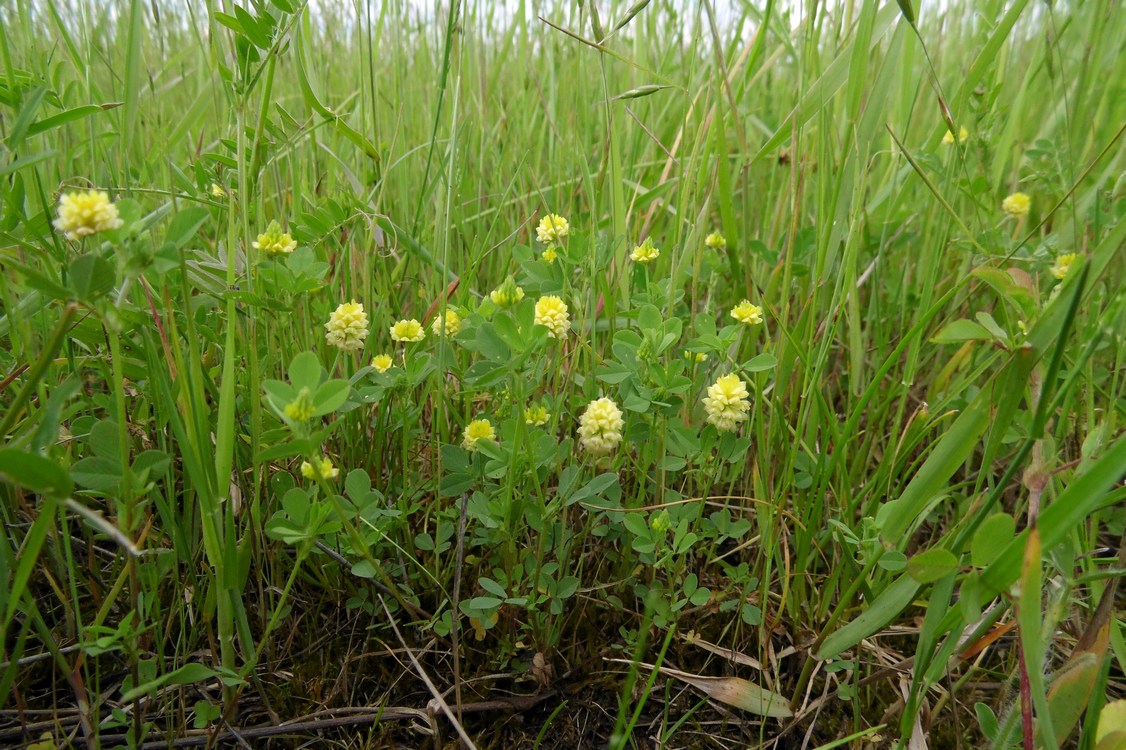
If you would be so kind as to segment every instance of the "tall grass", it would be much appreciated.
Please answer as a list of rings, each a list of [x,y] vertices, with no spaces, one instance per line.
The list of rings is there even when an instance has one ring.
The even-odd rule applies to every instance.
[[[1102,707],[1119,697],[1126,647],[1113,603],[1123,563],[1123,243],[1125,21],[1112,4],[1003,2],[789,4],[459,2],[434,10],[403,2],[92,3],[14,0],[0,9],[0,270],[0,470],[3,741],[133,745],[208,731],[213,740],[299,718],[306,733],[344,707],[383,706],[385,715],[343,719],[375,727],[337,740],[371,746],[423,741],[399,719],[424,717],[468,746],[726,746],[727,740],[910,743],[1096,747]],[[52,227],[61,194],[91,186],[109,192],[124,225],[74,242]],[[583,450],[576,430],[589,403],[607,396],[622,410],[624,441],[604,458]],[[720,376],[735,373],[750,393],[746,420],[727,433],[708,423],[703,399]],[[340,303],[363,303],[368,335],[358,352],[329,345],[324,326]],[[566,302],[571,325],[556,338],[536,322],[537,299],[549,294]],[[548,213],[567,217],[571,230],[546,261],[536,228]],[[299,245],[277,258],[253,244],[275,220]],[[416,318],[428,335],[417,344],[392,341],[391,325]],[[509,307],[492,295],[510,275],[526,296]],[[761,308],[762,323],[743,324],[729,313],[743,299]],[[488,418],[495,440],[464,441],[467,425]],[[1030,195],[1028,215],[1003,211],[1005,197]],[[463,321],[456,336],[431,330],[450,311]],[[645,265],[630,253],[648,238],[661,254]],[[301,471],[327,457],[340,475]],[[526,713],[523,731],[504,723],[511,710]]]

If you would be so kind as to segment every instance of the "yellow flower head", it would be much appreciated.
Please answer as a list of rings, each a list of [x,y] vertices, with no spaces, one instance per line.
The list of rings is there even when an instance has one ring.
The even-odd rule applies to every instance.
[[[284,414],[291,420],[299,422],[309,420],[314,414],[315,410],[312,402],[310,390],[306,387],[302,387],[295,400],[284,407]]]
[[[288,254],[293,252],[297,247],[297,243],[289,233],[282,232],[279,224],[275,221],[271,221],[265,232],[259,234],[256,241],[252,243],[253,247],[260,250],[271,256]]]
[[[540,298],[536,303],[535,308],[534,323],[547,327],[552,338],[560,339],[566,336],[570,325],[567,305],[558,296],[548,295]]]
[[[683,353],[686,360],[690,362],[701,363],[707,360],[707,354],[703,352],[692,352],[686,349]]]
[[[1054,264],[1051,269],[1051,272],[1054,277],[1061,280],[1067,276],[1070,268],[1078,258],[1078,253],[1068,253],[1059,255],[1056,259]]]
[[[323,479],[334,479],[339,476],[339,469],[335,468],[329,458],[323,456],[313,464],[307,461],[302,462],[300,469],[303,477],[310,480]]]
[[[726,241],[724,235],[718,230],[709,234],[705,239],[705,246],[714,249],[721,249],[726,248]]]
[[[392,357],[387,354],[379,354],[374,357],[370,365],[379,373],[384,373],[393,366],[393,362]]]
[[[670,515],[666,509],[661,509],[652,515],[650,519],[650,528],[659,535],[664,536],[672,527]]]
[[[390,327],[390,334],[393,341],[400,342],[417,342],[425,339],[425,331],[419,322],[415,319],[405,319],[397,322]]]
[[[463,434],[462,447],[471,452],[477,450],[477,443],[482,440],[492,441],[496,441],[496,433],[490,421],[486,419],[478,419],[470,422],[466,427]]]
[[[749,326],[757,325],[763,323],[762,312],[762,308],[753,304],[748,300],[744,299],[730,311],[730,316],[739,322]]]
[[[537,227],[537,238],[540,243],[546,244],[558,242],[569,235],[569,223],[564,217],[549,213],[542,218]]]
[[[525,294],[523,289],[516,285],[514,278],[510,275],[506,279],[499,287],[490,293],[490,297],[494,304],[503,308],[511,307],[519,302],[524,298]]]
[[[61,196],[58,208],[58,215],[53,224],[55,228],[63,232],[67,239],[75,241],[99,232],[109,231],[121,227],[123,222],[119,217],[118,208],[110,201],[105,191],[90,190],[67,193]]]
[[[646,264],[654,260],[660,255],[660,251],[654,244],[651,238],[646,238],[643,243],[637,246],[632,252],[630,258],[635,261],[642,264]]]
[[[964,143],[969,137],[969,131],[963,126],[959,128],[958,141],[960,143]],[[945,145],[952,145],[954,142],[954,136],[951,131],[947,130],[943,137],[942,142]]]
[[[708,422],[716,426],[720,432],[734,431],[739,424],[747,419],[750,408],[749,395],[745,383],[734,373],[719,377],[715,383],[707,389],[707,395],[703,400]]]
[[[547,423],[550,418],[550,414],[545,407],[538,405],[532,405],[524,409],[524,418],[527,425],[532,426],[541,426]]]
[[[547,263],[553,263],[558,257],[557,251],[553,245],[549,245],[541,254],[541,258]]]
[[[1022,192],[1016,192],[1006,197],[1002,203],[1002,208],[1005,213],[1011,216],[1020,217],[1024,217],[1030,212],[1031,200],[1029,196]]]
[[[223,187],[216,183],[211,183],[210,190],[211,195],[216,198],[223,198],[227,196],[227,192],[225,191]]]
[[[343,303],[330,315],[330,319],[325,325],[327,342],[347,352],[357,351],[363,348],[365,340],[368,334],[368,317],[362,305],[353,300],[347,303]]]
[[[453,308],[447,308],[444,316],[440,315],[435,318],[432,323],[432,330],[434,334],[440,336],[444,334],[451,336],[455,335],[461,330],[462,324],[462,318]]]
[[[622,440],[622,430],[624,423],[621,411],[614,401],[609,398],[604,397],[590,402],[581,416],[578,431],[582,448],[593,456],[604,456],[616,449]]]

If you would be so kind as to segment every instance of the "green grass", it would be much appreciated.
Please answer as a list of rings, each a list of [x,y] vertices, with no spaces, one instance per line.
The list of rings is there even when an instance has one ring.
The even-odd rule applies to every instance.
[[[276,722],[301,721],[289,734],[363,748],[431,742],[415,730],[435,693],[434,727],[467,746],[612,747],[765,745],[805,738],[812,747],[927,738],[931,747],[1095,746],[1102,708],[1123,695],[1126,642],[1113,606],[1124,550],[1126,296],[1123,292],[1126,24],[1110,3],[959,2],[835,3],[515,3],[457,2],[433,15],[411,3],[177,2],[12,0],[0,15],[0,514],[0,744],[49,740],[107,746],[237,730],[256,740]],[[123,226],[72,242],[52,226],[62,193],[93,187],[109,193]],[[601,459],[583,450],[577,429],[587,404],[605,396],[621,408],[623,441]],[[708,423],[703,397],[718,377],[734,373],[748,390],[747,418],[727,433]],[[357,352],[330,346],[324,326],[340,303],[362,303],[368,335]],[[534,320],[543,295],[566,302],[570,328],[557,339]],[[536,227],[549,212],[568,218],[571,231],[547,263]],[[252,245],[274,220],[298,249],[275,258]],[[392,341],[391,325],[416,318],[428,335],[414,344]],[[383,707],[343,728],[317,725],[351,707]],[[466,425],[487,418],[497,438],[462,447]],[[511,276],[526,296],[507,308],[489,296]],[[728,314],[744,298],[761,308],[762,323],[743,325]],[[340,475],[309,480],[300,465],[326,456]],[[456,336],[436,336],[430,322],[452,310],[462,319]],[[1031,196],[1028,216],[1008,216],[1001,201],[1016,191]],[[629,256],[648,237],[661,253],[646,265]],[[543,425],[525,422],[529,405],[549,413]]]

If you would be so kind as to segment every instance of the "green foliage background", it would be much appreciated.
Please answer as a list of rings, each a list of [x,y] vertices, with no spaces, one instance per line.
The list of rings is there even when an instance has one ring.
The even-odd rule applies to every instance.
[[[132,742],[251,719],[255,699],[293,719],[306,703],[418,706],[430,697],[413,675],[426,671],[453,704],[492,696],[467,679],[503,671],[515,691],[582,689],[594,672],[611,669],[609,722],[581,741],[627,748],[702,727],[702,703],[674,701],[676,679],[649,669],[670,662],[701,675],[738,675],[737,720],[763,740],[813,725],[822,744],[848,736],[1017,745],[1022,739],[1095,747],[1101,707],[1118,694],[1126,650],[1114,603],[1124,519],[1123,292],[1126,22],[1112,2],[780,3],[456,2],[431,12],[403,2],[66,2],[13,0],[0,9],[0,496],[5,532],[0,549],[1,694],[17,715],[0,737],[33,739],[26,708],[56,709],[48,731]],[[109,192],[125,225],[74,243],[52,228],[60,193],[93,187]],[[574,430],[587,403],[607,395],[624,410],[624,444],[601,462],[580,451]],[[701,399],[718,376],[732,371],[748,384],[752,408],[738,433],[707,426]],[[361,353],[335,351],[323,338],[330,312],[351,299],[364,304],[371,330]],[[400,646],[423,651],[417,663],[383,658],[344,695],[313,688],[357,654]],[[535,299],[548,293],[566,300],[573,329],[561,342],[533,323]],[[572,230],[553,264],[542,260],[534,227],[547,212],[567,216]],[[300,246],[285,258],[265,258],[251,243],[276,220]],[[490,418],[499,439],[465,451],[461,431],[472,418]],[[427,339],[405,346],[391,341],[389,326],[409,317],[425,323]],[[575,742],[566,711],[547,711],[535,727]],[[743,327],[727,314],[743,298],[763,308],[763,324]],[[511,275],[527,297],[502,309],[488,295]],[[430,320],[451,309],[464,319],[456,337],[430,334]],[[307,481],[299,466],[326,455],[341,474]],[[1018,190],[1032,197],[1028,216],[1006,216],[1001,200]],[[497,724],[449,722],[487,747]],[[632,263],[629,251],[647,237],[661,250],[653,264]],[[296,422],[284,410],[304,389],[316,415]],[[388,720],[354,743],[379,745],[395,732]],[[529,404],[550,412],[545,426],[524,422]],[[386,373],[368,366],[377,353],[395,355]],[[751,658],[734,668],[722,648]],[[272,670],[295,675],[281,690]]]

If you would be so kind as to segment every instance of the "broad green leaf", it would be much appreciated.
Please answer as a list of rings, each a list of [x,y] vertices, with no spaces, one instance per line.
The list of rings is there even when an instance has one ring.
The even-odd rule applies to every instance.
[[[354,502],[360,502],[367,494],[371,488],[371,481],[366,471],[360,467],[349,472],[345,480],[345,490],[349,498]]]
[[[974,534],[971,544],[971,562],[975,567],[984,568],[994,562],[1008,544],[1013,540],[1015,533],[1015,521],[1011,515],[1002,512],[993,515],[986,519]]]
[[[616,472],[606,472],[595,477],[577,491],[568,497],[564,499],[565,505],[571,505],[580,501],[601,495],[608,489],[618,483],[619,478]]]
[[[212,679],[220,674],[213,669],[202,664],[193,662],[184,665],[153,680],[133,688],[122,694],[120,701],[128,702],[168,685],[188,685],[203,681]]]
[[[69,285],[78,299],[86,302],[90,302],[112,290],[116,282],[114,267],[107,261],[99,256],[89,253],[78,257],[69,265],[68,272]]]
[[[34,121],[35,116],[48,90],[44,85],[33,90],[30,94],[21,104],[20,109],[13,121],[7,135],[6,140],[9,152],[17,152]]]
[[[58,156],[58,151],[53,149],[22,157],[0,165],[0,177],[4,177],[10,174],[32,165],[54,158]],[[0,335],[6,332],[0,329]]]
[[[815,655],[817,659],[823,661],[831,659],[892,622],[913,600],[921,585],[905,573],[885,589],[859,616],[831,634],[825,639]]]
[[[1096,735],[1097,750],[1121,750],[1126,747],[1126,700],[1116,700],[1105,705],[1101,710]]]
[[[487,577],[478,578],[478,584],[486,591],[502,599],[508,598],[508,595],[504,588],[498,583]]]
[[[778,362],[777,358],[768,353],[762,353],[743,363],[739,368],[745,372],[758,372],[768,370],[774,368]]]
[[[236,4],[234,7],[235,15],[240,25],[251,43],[263,50],[269,49],[271,45],[271,40],[259,21],[242,7]]]
[[[958,568],[958,558],[951,552],[945,548],[935,547],[920,553],[909,559],[907,563],[907,574],[917,582],[922,584],[936,582]]]
[[[990,392],[986,389],[960,415],[934,448],[930,455],[900,496],[884,509],[881,537],[897,547],[905,542],[904,536],[931,499],[938,495],[952,476],[964,463],[977,447],[979,439],[990,423],[991,407]]]
[[[1026,319],[1031,318],[1035,312],[1035,301],[1027,289],[1017,283],[1009,273],[1000,269],[988,266],[975,268],[972,275],[987,283],[1004,300],[1013,306]]]
[[[92,456],[77,461],[71,468],[71,476],[75,483],[84,488],[97,491],[111,491],[117,489],[122,477],[121,465],[118,461],[98,456]]]
[[[94,455],[121,464],[121,446],[119,430],[116,422],[109,419],[101,419],[92,426],[85,442]]]
[[[314,416],[322,416],[330,413],[342,406],[347,399],[350,391],[350,385],[347,380],[335,379],[322,384],[317,390],[313,398],[314,410]]]
[[[66,470],[53,460],[37,455],[14,449],[0,450],[0,478],[43,495],[48,495],[61,498],[69,496],[73,490],[73,484]]]
[[[981,340],[986,341],[993,340],[994,336],[982,325],[966,319],[961,319],[947,325],[930,340],[935,343],[946,344],[959,343],[970,340]]]
[[[1042,548],[1048,552],[1071,534],[1105,498],[1105,494],[1119,481],[1126,466],[1126,435],[1119,438],[1087,472],[1073,480],[1039,516],[1038,525]],[[1004,551],[982,574],[981,578],[985,586],[985,596],[992,596],[1007,589],[1020,575],[1028,533],[1027,529],[1007,545]]]
[[[304,49],[304,33],[296,33],[294,37],[295,41],[295,69],[298,75],[298,84],[307,105],[320,115],[350,141],[364,152],[370,158],[378,161],[379,154],[376,148],[361,134],[345,122],[342,117],[328,109],[320,100],[313,89],[308,75]]]
[[[1087,709],[1096,686],[1102,665],[1102,656],[1089,652],[1082,652],[1074,656],[1053,676],[1052,685],[1047,698],[1050,709],[1052,728],[1058,741],[1064,744],[1084,713]],[[1045,738],[1040,736],[1041,747],[1045,747]]]
[[[172,218],[165,236],[165,242],[170,244],[177,248],[181,248],[188,244],[211,214],[207,209],[197,206],[192,206],[181,210]]]
[[[27,135],[32,136],[95,114],[121,106],[122,102],[115,102],[101,105],[84,105],[72,108],[32,123],[27,130]]]
[[[302,388],[308,388],[311,393],[316,393],[323,373],[323,369],[318,358],[315,353],[306,351],[299,354],[292,360],[288,372],[290,383],[298,391]]]
[[[486,611],[492,611],[498,609],[504,602],[503,598],[487,597],[482,596],[473,598],[466,604],[470,609],[477,612]]]
[[[170,457],[162,451],[149,449],[140,453],[133,462],[131,469],[136,476],[143,480],[150,479],[165,472],[170,464]]]

